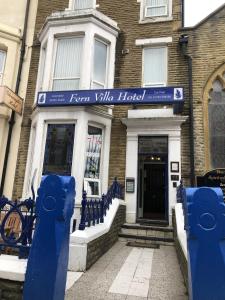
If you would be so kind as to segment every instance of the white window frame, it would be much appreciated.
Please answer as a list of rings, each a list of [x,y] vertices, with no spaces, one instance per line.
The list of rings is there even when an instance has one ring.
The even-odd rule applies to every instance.
[[[151,16],[147,16],[146,14],[147,10],[147,7],[161,7],[159,6],[146,6],[146,0],[137,0],[138,3],[140,3],[140,18],[139,22],[140,24],[151,23],[160,22],[169,21],[173,20],[172,12],[173,8],[173,0],[167,0],[167,14]]]
[[[68,36],[64,35],[66,36],[55,37],[54,44],[54,51],[52,64],[51,81],[51,91],[53,91],[53,88],[54,80],[66,80],[75,79],[79,79],[79,85],[78,89],[80,89],[81,83],[82,73],[82,69],[84,58],[84,54],[82,57],[80,72],[80,77],[61,77],[63,78],[54,77],[55,68],[56,64],[56,60],[58,44],[58,41],[64,39],[82,38],[83,40],[83,44],[82,46],[84,50],[84,40],[85,36],[83,35],[74,35]],[[84,52],[83,49],[82,52]]]
[[[169,0],[167,0],[167,4],[165,5],[147,5],[145,4],[145,14],[144,12],[145,18],[149,18],[160,17],[168,16],[168,10]],[[147,15],[147,11],[150,7],[150,9],[155,8],[159,8],[161,7],[165,7],[166,9],[165,8],[166,13],[164,14],[162,14],[150,15],[151,16]],[[146,0],[145,1],[146,4]]]
[[[99,183],[99,190],[100,194],[102,190],[102,182],[103,182],[102,178],[104,161],[105,151],[105,127],[103,124],[99,124],[94,122],[88,121],[86,136],[86,147],[85,149],[87,149],[87,145],[88,127],[90,126],[95,127],[102,130],[102,144],[100,158],[100,165],[99,174],[99,178],[90,178],[84,177],[84,180],[91,180],[98,181]],[[86,165],[86,161],[87,157],[86,155],[87,151],[85,150],[85,167]],[[93,195],[89,196],[87,197],[93,197]],[[83,177],[85,175],[84,173]],[[99,195],[101,196],[101,194]]]
[[[168,80],[168,47],[165,45],[156,45],[154,46],[149,46],[143,47],[142,56],[142,86],[145,87],[163,87],[167,86]],[[160,49],[162,48],[166,49],[165,53],[166,59],[166,64],[165,68],[166,72],[166,78],[165,82],[147,83],[147,85],[144,81],[144,63],[144,51],[147,49]]]
[[[92,62],[91,79],[91,87],[89,88],[93,89],[93,84],[95,83],[102,86],[103,89],[107,88],[108,84],[108,75],[109,63],[109,59],[110,43],[103,40],[98,37],[94,37],[94,42],[93,51]],[[93,79],[94,75],[94,64],[95,46],[95,41],[97,41],[105,45],[106,45],[107,49],[106,58],[106,65],[105,76],[105,80],[104,84],[101,83]]]
[[[6,55],[7,55],[6,51],[0,49],[0,52],[4,54],[3,62],[2,69],[0,69],[0,86],[2,84],[4,72],[6,59]]]

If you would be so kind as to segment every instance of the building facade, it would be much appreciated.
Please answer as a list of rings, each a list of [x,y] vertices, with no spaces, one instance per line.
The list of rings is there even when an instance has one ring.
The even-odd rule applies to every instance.
[[[12,196],[16,165],[16,159],[18,151],[21,127],[22,123],[23,101],[26,95],[28,75],[30,65],[31,49],[33,39],[34,25],[37,1],[34,0],[30,1],[20,0],[13,3],[1,1],[0,5],[0,88],[0,171],[1,193],[8,197]],[[10,142],[8,139],[10,128],[13,127]],[[25,37],[24,48],[22,45]],[[22,48],[26,53],[22,54]],[[10,144],[9,148],[6,147]]]
[[[187,185],[195,181],[195,175],[202,175],[212,168],[223,167],[224,148],[221,133],[223,129],[223,109],[224,66],[224,45],[220,41],[215,48],[214,36],[222,40],[224,28],[224,11],[223,7],[193,28],[182,28],[182,0],[133,0],[127,1],[93,0],[47,1],[39,0],[38,4],[31,62],[17,165],[14,189],[14,197],[29,196],[32,177],[36,172],[35,185],[37,189],[43,175],[51,173],[76,176],[76,209],[75,218],[79,220],[79,213],[83,189],[92,197],[98,197],[106,191],[115,176],[125,187],[125,199],[127,206],[127,222],[154,222],[166,224],[171,223],[171,212],[176,200],[176,188],[182,178]],[[158,96],[159,101],[154,104],[141,104],[137,101],[131,101],[126,105],[121,105],[109,103],[104,105],[85,105],[94,98],[106,100],[115,93],[120,93],[118,99],[126,98],[130,88],[134,88],[143,96],[149,91],[165,93],[169,87],[174,87],[174,91],[185,94],[182,110],[164,100],[163,96]],[[47,104],[48,96],[62,105]],[[220,122],[212,123],[216,118],[215,113],[219,114]],[[63,99],[64,95],[69,95],[69,102],[65,103]]]

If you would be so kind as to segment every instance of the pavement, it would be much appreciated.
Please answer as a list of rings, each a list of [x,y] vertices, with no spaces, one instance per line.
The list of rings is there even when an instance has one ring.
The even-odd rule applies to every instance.
[[[98,300],[102,299],[107,300],[163,300],[186,300],[188,299],[183,279],[178,262],[176,252],[174,246],[162,246],[158,249],[145,248],[141,248],[126,246],[125,242],[119,241],[105,254],[86,272],[82,274],[72,286],[66,292],[65,300]]]

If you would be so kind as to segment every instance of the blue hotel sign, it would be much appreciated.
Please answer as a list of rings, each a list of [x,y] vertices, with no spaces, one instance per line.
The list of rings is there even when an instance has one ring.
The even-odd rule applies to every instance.
[[[37,106],[69,106],[92,105],[114,105],[137,104],[180,104],[184,101],[183,88],[179,87],[161,87],[157,88],[138,88],[116,89],[87,90],[64,91],[44,92],[38,92]]]

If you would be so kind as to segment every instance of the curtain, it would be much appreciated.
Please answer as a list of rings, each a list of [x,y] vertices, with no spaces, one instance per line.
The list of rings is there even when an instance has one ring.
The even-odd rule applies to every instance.
[[[167,58],[166,54],[167,52],[165,47],[161,48],[148,48],[144,49],[144,86],[157,85],[161,86],[166,84],[167,78]]]
[[[146,0],[146,17],[151,17],[156,16],[167,15],[167,12],[168,0]]]
[[[58,42],[57,49],[55,66],[53,82],[53,90],[66,90],[77,89],[79,88],[80,72],[82,60],[83,37],[76,37],[74,38],[59,39]]]
[[[92,0],[75,0],[74,7],[76,9],[80,9],[95,8],[93,7],[94,5],[94,1]]]
[[[92,87],[97,88],[104,88],[105,84],[106,71],[107,53],[107,45],[97,40],[95,40],[94,53],[94,58],[93,77],[93,82]]]

